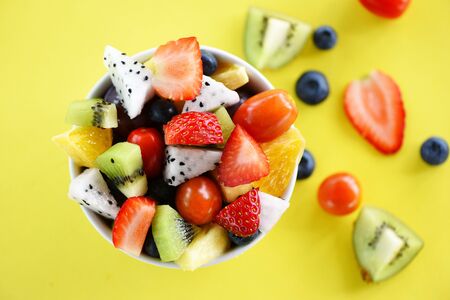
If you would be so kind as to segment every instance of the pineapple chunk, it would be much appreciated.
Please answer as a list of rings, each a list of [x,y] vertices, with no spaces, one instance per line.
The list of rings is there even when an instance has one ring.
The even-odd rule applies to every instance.
[[[228,88],[232,90],[235,90],[249,82],[249,78],[246,71],[245,67],[236,65],[225,64],[221,64],[216,71],[211,77],[215,80],[221,82]]]
[[[95,159],[112,146],[112,129],[103,129],[95,127],[76,127],[69,131],[53,137],[52,141],[63,149],[74,161],[77,165],[91,168],[92,167],[96,167]]]
[[[194,270],[209,262],[225,253],[230,248],[230,241],[226,230],[217,224],[211,223],[201,228],[201,231],[196,236],[176,262],[183,270],[193,271]]]

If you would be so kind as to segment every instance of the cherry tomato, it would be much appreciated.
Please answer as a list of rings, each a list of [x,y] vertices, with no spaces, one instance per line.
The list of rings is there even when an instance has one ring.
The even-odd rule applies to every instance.
[[[234,123],[241,126],[258,142],[266,142],[274,139],[287,131],[294,122],[297,116],[297,109],[293,100],[285,90],[273,89],[255,95],[250,98],[241,105],[235,114],[233,118]]]
[[[410,0],[359,0],[363,6],[371,12],[379,16],[387,18],[396,18],[402,15],[407,8],[410,3]]]
[[[176,196],[176,207],[181,216],[187,221],[196,225],[202,225],[211,222],[221,209],[222,203],[222,197],[220,189],[214,181],[204,176],[199,176],[184,183],[178,188]]]
[[[134,130],[129,134],[128,138],[128,142],[136,144],[140,146],[144,169],[145,174],[149,178],[154,178],[160,175],[162,171],[163,166],[164,162],[164,148],[165,146],[164,141],[160,133],[156,129],[152,128],[139,128]]]
[[[351,175],[346,173],[337,173],[326,178],[319,187],[318,196],[318,200],[321,207],[330,214],[337,215],[346,215],[356,210],[360,203],[361,197],[361,190],[359,185],[355,178]]]

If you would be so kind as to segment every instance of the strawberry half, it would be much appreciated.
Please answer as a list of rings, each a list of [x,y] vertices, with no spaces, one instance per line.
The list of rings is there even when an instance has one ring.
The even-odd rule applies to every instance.
[[[220,164],[218,168],[218,179],[226,186],[232,187],[253,182],[269,174],[269,165],[268,160],[262,149],[252,137],[240,126],[236,125],[227,142],[224,148]]]
[[[112,233],[112,238],[114,246],[121,249],[127,253],[137,256],[139,256],[145,241],[146,236],[155,213],[156,202],[152,199],[147,197],[133,197],[126,200],[122,206],[114,222]]]
[[[189,112],[177,115],[163,127],[166,145],[197,145],[197,146],[223,143],[223,136],[221,127],[217,117],[215,114],[207,112]]]
[[[241,237],[247,237],[256,233],[259,227],[260,219],[259,217],[261,209],[260,200],[257,188],[252,190],[241,196],[233,202],[221,210],[214,220],[216,223],[235,235]]]
[[[351,82],[347,88],[345,94],[344,108],[349,119],[358,132],[372,144],[376,149],[385,154],[392,154],[396,152],[401,148],[403,141],[405,122],[405,114],[403,102],[400,90],[393,79],[379,71],[373,71],[368,78]]]
[[[187,38],[182,38],[176,41],[171,41],[166,44],[159,47],[149,63],[150,68],[153,73],[153,85],[156,91],[161,97],[178,101],[194,99],[200,92],[202,84],[203,69],[202,67],[201,54],[198,41],[195,37],[189,37]]]

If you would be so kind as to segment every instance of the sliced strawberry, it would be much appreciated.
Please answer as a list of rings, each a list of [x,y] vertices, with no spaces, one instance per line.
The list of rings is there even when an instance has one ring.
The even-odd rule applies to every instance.
[[[218,178],[226,186],[232,187],[253,182],[269,174],[269,165],[268,160],[261,148],[253,138],[240,126],[236,125],[227,142],[224,148],[220,164],[218,168]]]
[[[223,136],[221,127],[217,117],[215,114],[207,112],[187,112],[173,117],[172,120],[163,126],[165,137],[165,141],[166,145],[195,145],[199,146],[201,145],[218,144],[223,143]]]
[[[368,78],[351,82],[347,88],[345,94],[344,108],[347,115],[353,125],[361,135],[369,141],[376,149],[385,154],[391,154],[396,152],[402,147],[405,123],[405,114],[403,102],[400,90],[396,83],[388,76],[379,71],[373,71]]]
[[[214,220],[216,223],[235,235],[241,237],[247,237],[256,233],[259,227],[260,219],[259,217],[261,209],[259,194],[257,189],[252,189],[252,190],[241,196],[233,202],[221,210]]]
[[[114,222],[112,233],[112,238],[114,246],[132,255],[139,256],[145,241],[146,236],[155,213],[155,207],[156,203],[153,199],[146,197],[133,197],[126,200],[122,206]]]
[[[161,97],[177,101],[194,99],[200,92],[202,84],[203,69],[202,67],[201,54],[198,42],[195,37],[189,37],[187,38],[182,38],[176,41],[171,41],[166,44],[159,47],[156,51],[149,64],[153,74],[153,84],[156,91]]]

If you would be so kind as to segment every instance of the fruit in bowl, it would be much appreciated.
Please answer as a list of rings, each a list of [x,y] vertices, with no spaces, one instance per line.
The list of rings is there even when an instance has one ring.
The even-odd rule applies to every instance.
[[[304,149],[304,139],[293,125],[297,115],[295,103],[285,91],[273,89],[266,79],[252,67],[243,61],[220,50],[204,47],[201,52],[196,37],[180,39],[131,57],[110,46],[105,47],[104,63],[109,73],[94,88],[85,101],[78,101],[71,105],[66,120],[74,129],[53,139],[71,158],[71,182],[69,197],[81,204],[87,216],[100,233],[117,248],[143,261],[161,266],[193,270],[206,264],[214,264],[228,259],[248,249],[270,231],[288,207],[296,176],[296,167]],[[277,154],[284,159],[279,161]]]

